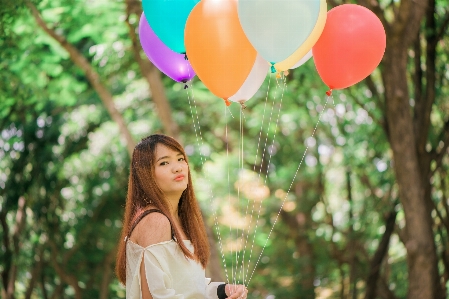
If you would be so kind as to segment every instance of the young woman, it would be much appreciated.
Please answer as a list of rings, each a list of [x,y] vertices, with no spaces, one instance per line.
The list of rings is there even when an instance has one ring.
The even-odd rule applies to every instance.
[[[119,243],[116,267],[116,273],[120,281],[126,285],[126,299],[201,299],[246,298],[248,290],[242,285],[234,285],[212,282],[204,276],[209,256],[209,246],[199,206],[195,197],[186,155],[181,145],[171,137],[156,134],[143,139],[135,148],[132,157],[123,227]]]

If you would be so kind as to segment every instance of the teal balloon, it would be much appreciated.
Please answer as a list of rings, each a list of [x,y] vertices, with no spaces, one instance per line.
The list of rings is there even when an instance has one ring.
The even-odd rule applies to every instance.
[[[299,48],[306,40],[310,35],[318,19],[320,10],[320,0],[238,0],[238,14],[241,25],[246,35],[253,46],[262,57],[273,64],[285,60]]]
[[[194,6],[200,1],[198,0],[142,0],[142,4],[145,15],[150,26],[162,42],[172,50],[178,53],[185,53],[184,36],[184,31],[186,22],[189,15]]]

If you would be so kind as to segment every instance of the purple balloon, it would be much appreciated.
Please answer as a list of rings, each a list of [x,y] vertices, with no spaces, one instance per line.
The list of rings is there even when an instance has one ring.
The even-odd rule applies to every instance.
[[[141,44],[144,51],[148,58],[158,69],[169,77],[178,82],[186,82],[192,79],[196,75],[188,60],[185,59],[185,55],[173,51],[169,48],[159,39],[150,26],[143,12],[139,23],[139,35]]]

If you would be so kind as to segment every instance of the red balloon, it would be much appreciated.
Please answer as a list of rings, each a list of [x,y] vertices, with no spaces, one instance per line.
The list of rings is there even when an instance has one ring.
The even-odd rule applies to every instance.
[[[324,29],[320,37],[312,49],[316,68],[322,80],[331,89],[343,89],[359,82],[371,74],[381,61],[385,51],[386,45],[386,36],[384,28],[378,17],[371,11],[365,7],[353,4],[345,4],[336,7],[329,11]]]

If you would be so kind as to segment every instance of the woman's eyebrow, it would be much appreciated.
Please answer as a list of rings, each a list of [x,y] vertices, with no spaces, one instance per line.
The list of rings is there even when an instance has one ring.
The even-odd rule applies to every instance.
[[[157,159],[156,163],[157,162],[162,159],[167,158],[169,158],[169,156],[165,156],[161,157],[158,159]],[[181,153],[179,153],[175,156],[185,156]]]
[[[158,158],[156,162],[158,162],[158,161],[166,158],[170,158],[167,156],[162,156],[164,157],[160,157],[159,160]]]

